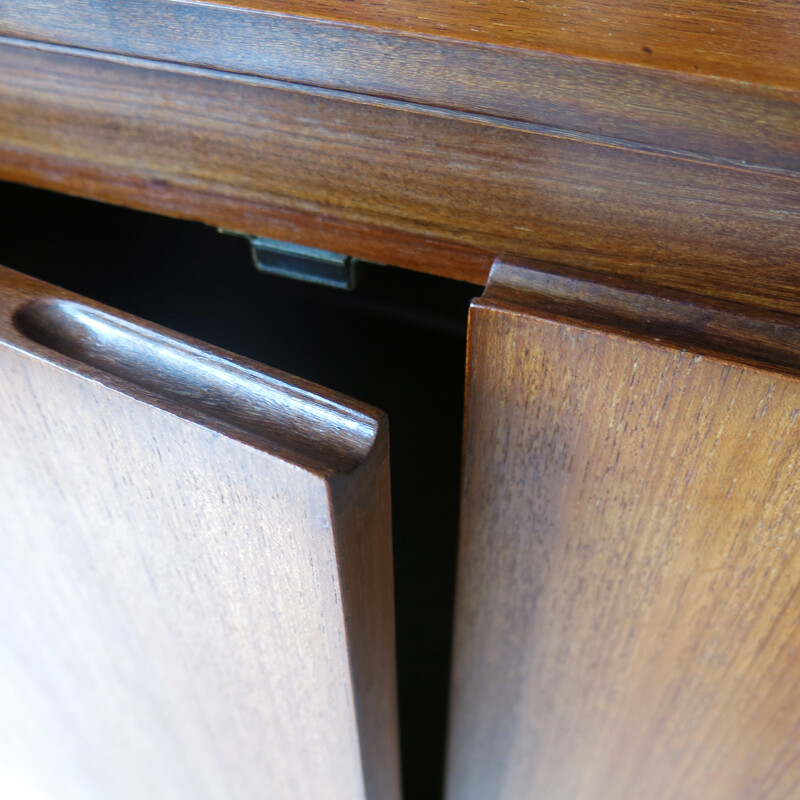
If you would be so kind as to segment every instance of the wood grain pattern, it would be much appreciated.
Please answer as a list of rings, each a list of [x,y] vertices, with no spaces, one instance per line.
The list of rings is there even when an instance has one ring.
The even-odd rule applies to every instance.
[[[160,68],[143,61],[107,58],[96,54],[71,55],[56,48],[6,44],[0,47],[0,65],[7,80],[0,86],[0,177],[311,245],[477,282],[485,279],[490,253],[515,253],[645,280],[657,284],[793,312],[800,310],[800,294],[794,265],[800,260],[800,182],[797,177],[772,171],[721,166],[695,159],[607,145],[491,120],[271,82],[180,67]]]
[[[571,0],[561,3],[546,3],[541,0],[497,0],[467,3],[451,0],[426,5],[422,10],[416,0],[354,0],[343,5],[335,0],[312,0],[303,3],[301,15],[428,35],[438,35],[511,47],[529,48],[689,72],[702,72],[722,77],[800,88],[800,69],[796,57],[800,39],[797,4],[789,0],[748,0],[724,5],[714,0],[678,0],[667,7],[652,0],[643,0],[622,4],[613,0]],[[220,5],[296,15],[299,7],[289,0],[211,0]]]
[[[800,563],[800,513],[797,454],[800,443],[800,329],[791,318],[752,318],[746,310],[706,305],[699,297],[665,297],[575,273],[564,276],[535,264],[497,263],[484,296],[471,310],[467,415],[448,792],[448,800],[541,798],[580,800],[734,800],[794,798],[800,789],[800,681],[797,670]],[[761,348],[768,349],[767,366],[755,363]]]
[[[795,56],[800,46],[800,12],[793,0],[743,0],[733,5],[709,0],[680,0],[667,6],[650,0],[621,4],[612,0],[572,0],[556,4],[533,0],[499,0],[465,3],[453,0],[421,5],[413,0],[352,0],[344,4],[333,0],[307,0],[301,6],[291,0],[212,0],[208,2],[182,0],[184,16],[226,9],[231,12],[225,19],[237,17],[287,16],[319,22],[330,21],[372,29],[558,53],[690,73],[698,73],[800,90],[800,67]],[[122,29],[135,13],[133,0],[81,0],[81,7],[88,9],[83,22],[101,28],[111,24]],[[48,10],[44,2],[29,0],[24,4],[45,15]],[[152,8],[172,19],[168,3],[163,1]],[[97,16],[91,21],[88,11]]]
[[[497,43],[489,33],[469,42],[451,14],[434,35],[420,36],[401,25],[400,29],[347,24],[351,14],[357,20],[367,7],[353,2],[333,7],[339,23],[323,18],[297,17],[296,3],[287,13],[220,4],[150,0],[78,0],[62,5],[42,0],[26,0],[20,3],[0,3],[0,34],[255,75],[503,117],[603,138],[621,140],[800,172],[800,88],[795,81],[785,86],[779,79],[784,62],[777,51],[771,59],[761,52],[746,73],[736,72],[737,80],[721,80],[703,57],[716,57],[714,35],[695,55],[691,74],[591,58],[562,55],[556,43],[541,42],[536,50],[523,40],[512,47]],[[783,29],[760,13],[762,4],[753,4],[741,14],[753,13],[776,51],[787,45]],[[694,23],[711,26],[731,16],[730,8],[700,9],[693,5]],[[536,40],[543,18],[523,11],[533,29],[519,34]],[[611,5],[610,25],[616,29],[634,22]],[[685,41],[670,42],[682,59],[693,57]],[[486,14],[480,6],[460,4],[460,14]],[[659,48],[642,58],[649,63],[663,59],[665,52]],[[560,20],[573,24],[569,8],[563,8]],[[498,18],[509,10],[494,3]],[[442,10],[441,3],[429,10],[435,14]],[[678,38],[681,24],[672,19]],[[785,59],[793,69],[796,59]]]
[[[0,534],[3,550],[0,583],[0,757],[8,771],[52,797],[179,798],[331,797],[398,800],[399,792],[387,431],[382,413],[301,381],[109,310],[9,270],[0,271]]]

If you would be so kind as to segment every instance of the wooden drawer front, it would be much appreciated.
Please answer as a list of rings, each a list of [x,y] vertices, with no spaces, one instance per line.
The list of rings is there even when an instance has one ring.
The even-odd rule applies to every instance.
[[[737,800],[796,797],[800,783],[800,675],[797,668],[800,607],[799,411],[798,330],[793,319],[755,318],[733,307],[700,307],[691,298],[649,296],[581,277],[497,264],[484,296],[471,310],[467,416],[448,793],[449,800],[548,798],[552,800]]]
[[[0,536],[0,764],[50,797],[165,798],[398,798],[398,782],[387,432],[382,413],[313,386],[128,317],[4,269],[0,273]]]

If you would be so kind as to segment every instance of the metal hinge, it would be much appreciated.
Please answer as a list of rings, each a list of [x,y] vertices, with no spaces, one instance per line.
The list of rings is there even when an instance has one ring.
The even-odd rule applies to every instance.
[[[310,247],[266,238],[242,234],[220,229],[221,232],[244,236],[249,241],[254,265],[259,271],[306,282],[338,288],[350,291],[356,287],[361,271],[362,262],[350,256]]]

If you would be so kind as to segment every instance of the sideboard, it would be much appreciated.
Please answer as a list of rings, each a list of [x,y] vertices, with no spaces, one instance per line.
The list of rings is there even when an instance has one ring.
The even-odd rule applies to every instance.
[[[490,2],[195,0],[0,1],[0,180],[447,278],[453,294],[482,293],[469,311],[459,540],[447,754],[441,756],[447,800],[786,799],[800,793],[798,444],[800,325],[800,7],[789,0],[687,3],[498,0]],[[83,297],[7,269],[0,277],[3,605],[0,691],[11,709],[0,732],[1,759],[43,779],[53,797],[323,797],[397,800],[402,795],[399,753],[413,733],[397,723],[394,626],[407,596],[393,591],[387,419],[378,409]]]

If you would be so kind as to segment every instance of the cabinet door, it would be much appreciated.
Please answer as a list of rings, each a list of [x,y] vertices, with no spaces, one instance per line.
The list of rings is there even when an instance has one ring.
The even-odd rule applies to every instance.
[[[449,800],[744,800],[800,797],[800,392],[800,334],[793,318],[755,317],[735,306],[703,305],[689,297],[644,294],[620,284],[597,283],[588,277],[497,263],[485,293],[471,309],[466,436],[447,794]]]
[[[0,780],[29,786],[50,798],[239,798],[397,799],[398,776],[387,423],[379,411],[111,310],[5,269],[0,277]]]

